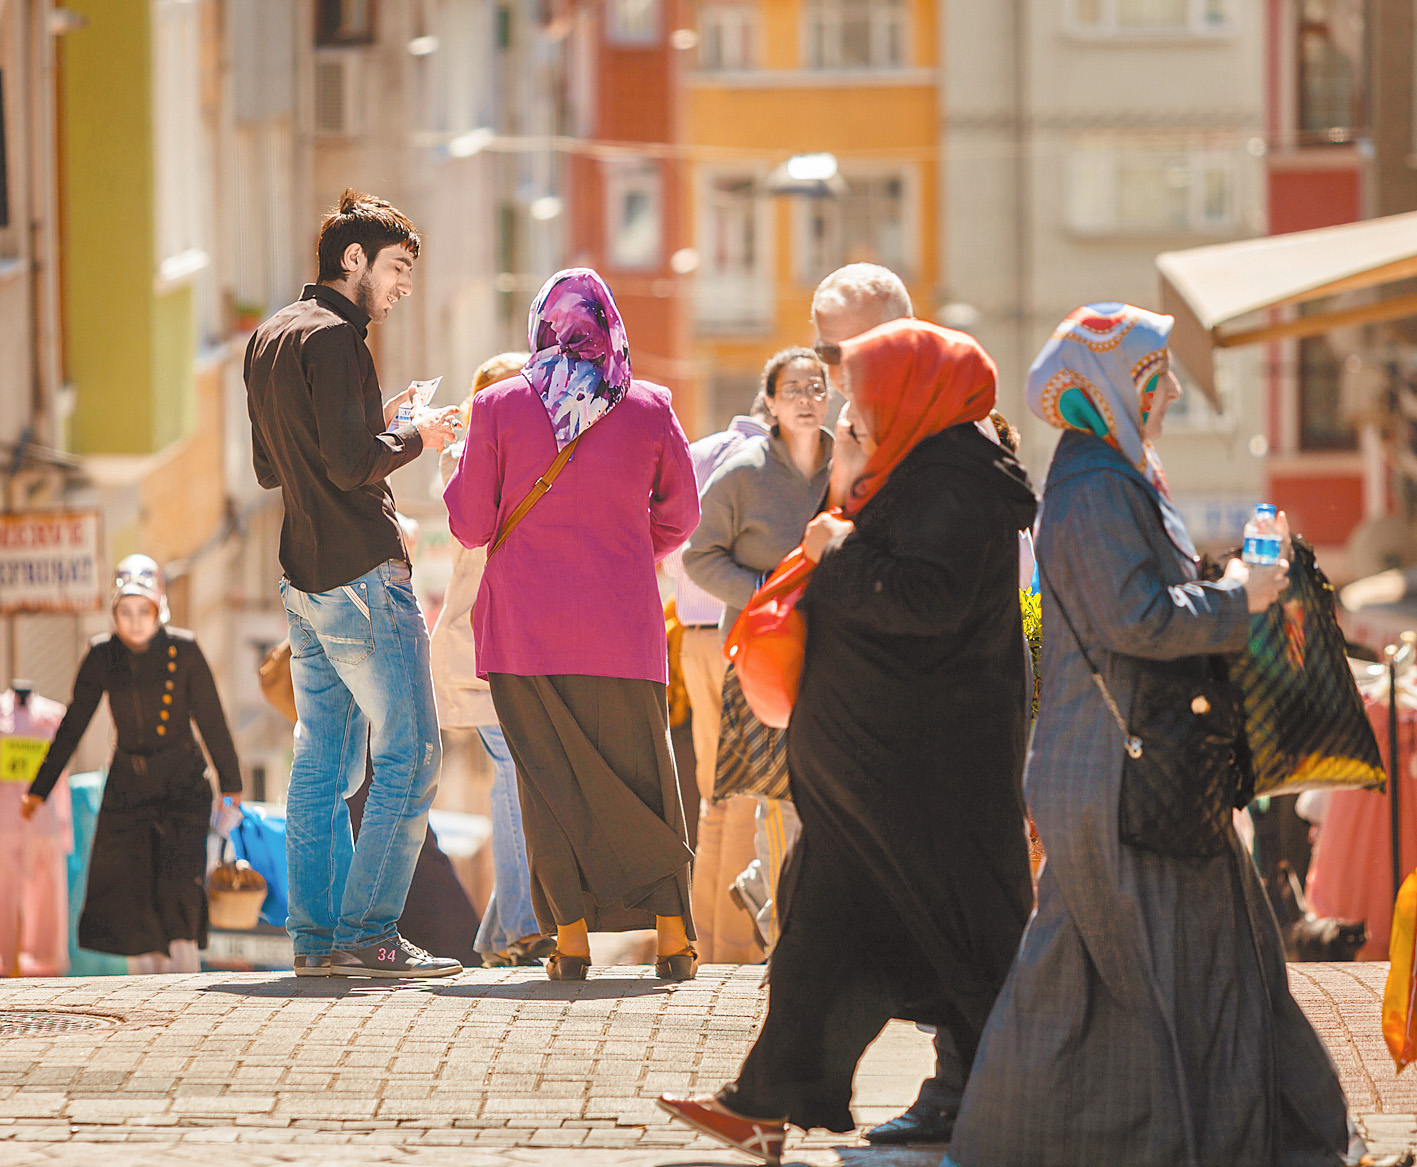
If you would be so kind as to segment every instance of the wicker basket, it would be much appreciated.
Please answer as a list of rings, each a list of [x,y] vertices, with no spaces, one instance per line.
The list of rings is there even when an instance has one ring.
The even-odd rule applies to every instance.
[[[209,875],[207,881],[210,926],[218,929],[235,930],[251,929],[258,923],[261,907],[267,895],[266,880],[244,860],[219,863]]]

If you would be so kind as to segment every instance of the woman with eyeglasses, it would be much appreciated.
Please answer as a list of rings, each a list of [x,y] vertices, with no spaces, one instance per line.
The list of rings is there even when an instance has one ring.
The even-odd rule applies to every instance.
[[[701,522],[683,553],[683,566],[690,579],[726,605],[720,629],[724,636],[763,580],[801,540],[806,523],[821,509],[827,490],[834,438],[825,427],[829,393],[825,367],[811,349],[793,346],[773,354],[763,369],[760,391],[773,424],[769,435],[746,442],[706,483],[701,494]],[[735,879],[729,895],[755,918],[760,941],[766,950],[775,942],[777,884],[785,856],[800,827],[788,796],[785,732],[762,725],[749,709],[731,664],[725,673],[714,799],[746,794],[758,797],[755,864]]]

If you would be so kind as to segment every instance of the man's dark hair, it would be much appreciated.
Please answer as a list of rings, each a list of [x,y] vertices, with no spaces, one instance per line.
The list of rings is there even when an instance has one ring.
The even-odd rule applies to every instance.
[[[409,219],[387,201],[347,187],[341,196],[338,206],[327,214],[321,224],[317,247],[319,282],[335,282],[343,279],[342,256],[351,243],[360,243],[370,264],[385,246],[402,245],[416,258],[420,249],[420,237]]]

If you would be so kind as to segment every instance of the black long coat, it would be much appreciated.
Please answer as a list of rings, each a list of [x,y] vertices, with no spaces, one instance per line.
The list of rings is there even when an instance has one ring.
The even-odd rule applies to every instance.
[[[785,874],[786,914],[771,964],[770,1015],[734,1089],[751,1114],[785,1114],[803,1128],[851,1129],[850,1083],[858,1057],[891,1016],[947,1027],[967,1066],[1033,905],[1021,791],[1028,699],[1018,586],[1018,532],[1032,524],[1036,502],[1020,463],[970,426],[958,426],[920,442],[857,517],[854,532],[818,564],[802,601],[808,630],[802,685],[787,734],[791,788],[803,829]]]
[[[78,670],[72,700],[29,792],[46,798],[72,755],[106,692],[117,735],[95,834],[84,909],[79,923],[79,942],[84,948],[123,955],[166,952],[172,939],[206,941],[205,848],[212,798],[204,757],[191,731],[194,720],[215,766],[223,793],[241,792],[239,763],[209,666],[190,631],[162,627],[143,652],[132,653],[115,633],[94,638]]]

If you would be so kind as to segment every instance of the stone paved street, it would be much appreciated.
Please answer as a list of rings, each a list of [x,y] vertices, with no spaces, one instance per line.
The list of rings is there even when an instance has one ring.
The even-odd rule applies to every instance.
[[[312,1151],[342,1164],[399,1163],[419,1167],[568,1164],[572,1167],[675,1167],[743,1163],[746,1159],[669,1122],[652,1104],[659,1091],[715,1088],[734,1073],[766,1004],[759,967],[709,966],[691,983],[667,987],[643,967],[597,967],[585,984],[552,984],[537,969],[475,970],[446,982],[321,981],[266,974],[0,981],[0,1165],[102,1164],[106,1167],[209,1162],[218,1143],[222,1160],[252,1167],[310,1161]],[[1291,966],[1295,993],[1334,1054],[1355,1114],[1376,1150],[1395,1150],[1417,1141],[1417,1077],[1395,1078],[1378,1030],[1384,965]],[[863,1125],[889,1117],[909,1103],[931,1060],[928,1036],[895,1022],[872,1048],[858,1073],[855,1115]],[[817,1134],[790,1138],[788,1161],[818,1167],[936,1167],[940,1150],[871,1150],[858,1137]]]

